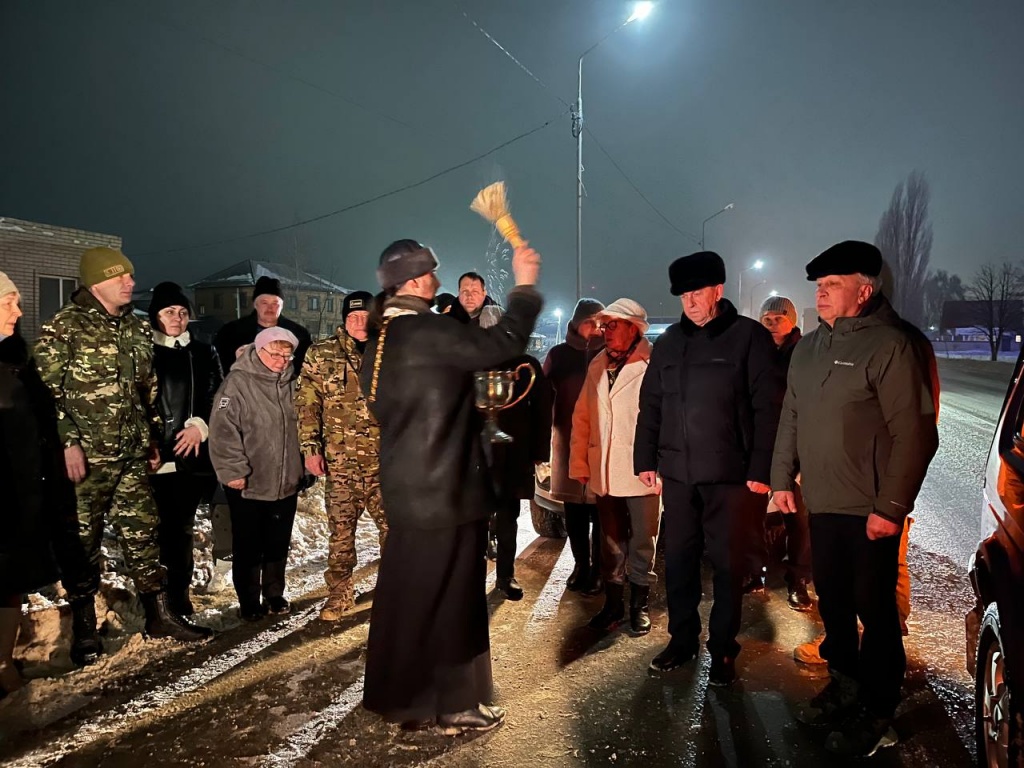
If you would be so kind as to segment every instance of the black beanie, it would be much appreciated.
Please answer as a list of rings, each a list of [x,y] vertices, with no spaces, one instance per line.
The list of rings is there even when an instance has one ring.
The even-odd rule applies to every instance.
[[[351,311],[370,311],[373,296],[369,292],[363,291],[356,291],[347,294],[343,300],[342,309],[342,316],[343,322]]]
[[[257,281],[253,293],[253,302],[259,295],[271,295],[283,298],[282,290],[280,280],[262,275]]]
[[[590,298],[581,298],[577,303],[568,324],[571,329],[578,330],[580,324],[601,312],[605,307],[600,301]]]
[[[160,330],[158,319],[158,314],[161,310],[171,306],[185,306],[189,311],[190,315],[194,315],[190,301],[179,285],[173,282],[167,281],[159,284],[153,288],[148,312],[152,324],[155,329]]]

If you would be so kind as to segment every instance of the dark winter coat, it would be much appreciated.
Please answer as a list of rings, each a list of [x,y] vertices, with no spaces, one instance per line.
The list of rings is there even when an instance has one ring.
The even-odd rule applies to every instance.
[[[483,304],[477,315],[472,317],[457,299],[451,305],[446,315],[461,322],[483,327],[491,327],[499,320],[504,311],[489,295],[484,298]]]
[[[555,499],[565,502],[583,503],[585,499],[582,485],[568,476],[573,412],[586,378],[590,362],[604,347],[603,338],[595,338],[588,343],[576,330],[570,327],[564,342],[551,348],[544,362],[544,371],[554,394],[551,457],[551,494]]]
[[[769,483],[772,454],[784,384],[778,352],[770,333],[756,321],[738,315],[732,303],[722,299],[716,317],[700,328],[685,317],[668,328],[656,342],[640,394],[640,410],[634,449],[634,473],[657,470],[664,477],[684,484],[744,484],[749,481]]]
[[[802,490],[810,513],[877,514],[900,525],[910,513],[938,444],[934,407],[925,382],[925,370],[914,343],[887,299],[880,295],[870,300],[858,317],[836,319],[833,329],[823,322],[800,342],[793,354],[773,462],[772,489],[791,490],[797,473],[801,473]]]
[[[505,498],[532,499],[535,492],[535,463],[549,461],[551,448],[552,403],[551,390],[538,360],[526,354],[499,365],[501,369],[512,370],[522,363],[528,363],[532,368],[536,377],[532,387],[524,399],[516,405],[500,412],[498,418],[500,428],[514,439],[512,443],[494,446],[494,469],[499,491]],[[520,397],[529,381],[529,371],[523,368],[517,381],[514,397]]]
[[[778,347],[782,373],[784,376],[788,371],[791,361],[793,353],[802,336],[801,332],[799,328],[794,327],[792,331],[784,338],[782,345]]]
[[[213,471],[209,459],[209,444],[206,440],[201,446],[199,455],[186,458],[175,456],[176,435],[185,428],[185,422],[192,418],[200,419],[209,426],[213,400],[223,378],[217,353],[211,345],[190,338],[184,347],[174,348],[157,342],[154,349],[154,368],[158,381],[157,408],[162,420],[162,429],[159,447],[162,462],[175,464],[176,470],[209,474]]]
[[[473,372],[494,368],[524,352],[543,301],[533,288],[521,287],[510,291],[508,310],[496,326],[484,329],[432,313],[426,301],[406,296],[388,298],[385,311],[410,311],[386,320],[378,380],[374,387],[379,330],[370,336],[360,377],[371,411],[381,426],[381,489],[389,527],[423,529],[454,527],[487,517],[494,507],[493,489],[488,476],[481,438],[483,419],[474,406]]]
[[[243,498],[267,501],[281,500],[299,491],[304,473],[303,462],[299,447],[297,415],[294,403],[295,375],[289,367],[279,374],[266,367],[259,358],[254,346],[249,346],[226,376],[216,395],[210,425],[210,456],[219,481],[224,484],[245,477],[248,483],[242,493]]]
[[[51,544],[51,535],[60,510],[61,492],[71,488],[63,473],[63,452],[57,432],[55,407],[52,398],[34,368],[28,364],[26,344],[19,335],[0,340],[0,486],[4,497],[0,512],[0,598],[29,592],[56,581],[58,577]]]
[[[257,315],[254,310],[249,315],[229,322],[220,328],[216,334],[213,343],[224,372],[229,371],[236,359],[237,348],[253,343],[257,334],[264,328],[257,322]],[[300,342],[294,353],[293,365],[296,378],[300,374],[306,352],[312,342],[309,331],[301,325],[281,315],[276,325],[293,333]]]

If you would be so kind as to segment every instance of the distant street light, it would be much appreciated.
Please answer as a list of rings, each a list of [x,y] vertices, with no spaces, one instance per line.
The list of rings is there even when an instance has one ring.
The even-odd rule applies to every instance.
[[[584,190],[583,179],[583,125],[582,66],[584,57],[621,29],[634,21],[642,21],[653,11],[654,2],[637,2],[632,13],[626,20],[581,54],[578,61],[578,90],[577,101],[572,111],[572,133],[577,142],[577,208],[576,225],[577,267],[576,296],[577,300],[583,297],[582,258],[582,203]]]
[[[555,342],[556,344],[560,343],[561,320],[563,316],[563,312],[561,308],[556,308],[554,311],[554,315],[556,318],[556,337]]]
[[[702,223],[700,245],[700,249],[704,251],[705,235],[705,227],[706,223],[721,214],[734,208],[734,203],[729,203],[718,211],[705,219]]]
[[[748,271],[753,270],[760,271],[764,266],[764,261],[758,258],[752,265],[739,271],[738,279],[737,311],[741,311],[743,298],[742,293],[742,284],[743,274]]]

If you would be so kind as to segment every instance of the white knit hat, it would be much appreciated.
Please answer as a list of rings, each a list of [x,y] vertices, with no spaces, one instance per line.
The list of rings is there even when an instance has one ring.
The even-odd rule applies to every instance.
[[[14,283],[4,272],[0,272],[0,297],[19,292],[18,289]]]
[[[638,302],[627,298],[619,298],[596,315],[597,321],[613,318],[626,320],[639,327],[642,333],[646,333],[649,328],[646,311]]]

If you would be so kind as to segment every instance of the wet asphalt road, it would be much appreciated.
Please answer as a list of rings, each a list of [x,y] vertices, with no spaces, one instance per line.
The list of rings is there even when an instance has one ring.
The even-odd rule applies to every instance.
[[[492,648],[498,702],[509,709],[507,724],[491,734],[450,738],[433,733],[404,734],[361,709],[362,664],[369,611],[364,610],[336,626],[326,626],[316,618],[322,591],[297,598],[293,616],[227,631],[199,650],[167,645],[141,669],[125,669],[97,696],[87,697],[59,721],[0,743],[4,765],[119,766],[225,765],[254,766],[573,766],[590,765],[811,766],[840,764],[821,749],[825,734],[797,725],[791,708],[822,686],[821,673],[792,662],[792,647],[818,633],[815,617],[786,609],[779,569],[769,573],[774,589],[768,598],[747,597],[737,684],[726,691],[707,687],[707,658],[665,676],[651,676],[645,667],[666,641],[663,591],[655,590],[652,608],[656,628],[648,637],[632,638],[625,630],[602,636],[583,627],[601,601],[563,592],[573,563],[562,541],[542,539],[522,530],[517,574],[528,595],[518,604],[492,597]],[[963,616],[972,601],[963,565],[976,543],[983,461],[1005,387],[1000,374],[977,375],[943,364],[942,445],[920,500],[910,553],[915,603],[907,646],[911,671],[896,725],[902,743],[872,760],[879,766],[972,766],[972,683],[964,668]],[[375,563],[364,563],[359,572],[367,599],[371,598]]]

